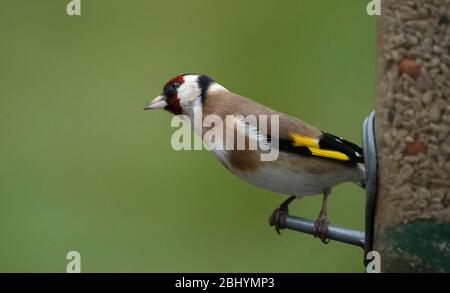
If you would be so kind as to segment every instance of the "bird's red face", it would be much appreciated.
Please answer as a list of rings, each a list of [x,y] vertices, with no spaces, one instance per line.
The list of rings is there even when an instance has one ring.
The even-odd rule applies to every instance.
[[[171,79],[167,82],[163,88],[163,93],[157,97],[144,108],[144,110],[159,109],[164,109],[176,115],[182,114],[183,110],[180,103],[179,89],[185,81],[184,76],[180,75]]]
[[[165,100],[167,104],[164,108],[166,110],[176,115],[182,114],[183,110],[180,104],[180,98],[178,94],[178,90],[180,87],[184,82],[184,76],[180,75],[173,78],[166,83],[163,89],[163,96],[165,96]]]
[[[186,74],[182,75],[179,75],[169,80],[163,88],[162,94],[157,97],[148,104],[143,110],[158,109],[164,109],[176,115],[192,113],[194,108],[202,105],[209,87],[213,82],[213,80],[207,76],[195,74]]]

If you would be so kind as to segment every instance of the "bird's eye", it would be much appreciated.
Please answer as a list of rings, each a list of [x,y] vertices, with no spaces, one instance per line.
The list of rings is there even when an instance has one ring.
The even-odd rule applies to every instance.
[[[181,83],[177,81],[175,81],[175,83],[174,81],[172,85],[174,89],[176,89],[180,87]]]

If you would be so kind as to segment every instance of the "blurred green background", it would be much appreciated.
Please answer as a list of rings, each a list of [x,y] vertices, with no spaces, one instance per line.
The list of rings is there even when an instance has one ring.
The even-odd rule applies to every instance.
[[[230,1],[154,1],[82,0],[82,16],[68,17],[66,13],[67,0],[2,0],[0,14],[0,272],[65,272],[67,251],[80,251],[82,272],[362,272],[362,249],[334,242],[325,245],[308,235],[285,230],[279,237],[267,223],[268,216],[285,197],[252,186],[229,174],[208,151],[173,151],[169,141],[174,130],[170,126],[171,115],[166,112],[143,112],[141,107],[159,93],[166,80],[180,73],[198,72],[210,75],[228,89],[305,120],[323,129],[360,143],[361,122],[374,106],[375,70],[375,19],[366,14],[367,1],[354,0]],[[361,189],[351,184],[344,184],[334,189],[329,202],[330,223],[362,229],[364,221],[364,197]],[[304,198],[291,205],[291,214],[316,218],[322,201],[319,196]]]

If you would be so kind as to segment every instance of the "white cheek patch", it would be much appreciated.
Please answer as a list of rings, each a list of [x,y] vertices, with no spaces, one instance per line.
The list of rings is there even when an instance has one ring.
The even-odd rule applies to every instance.
[[[199,88],[197,83],[198,75],[187,75],[182,78],[184,78],[184,82],[180,87],[178,91],[178,96],[182,105],[188,105],[190,101],[194,100],[200,97],[201,93],[201,89]]]
[[[180,104],[183,109],[184,113],[193,119],[196,113],[194,112],[201,112],[201,90],[198,85],[197,81],[199,76],[197,75],[187,75],[183,76],[184,80],[183,83],[178,90],[178,97],[180,101]]]

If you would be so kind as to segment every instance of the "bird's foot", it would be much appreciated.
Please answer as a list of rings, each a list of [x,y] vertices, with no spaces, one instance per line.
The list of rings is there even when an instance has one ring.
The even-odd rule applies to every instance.
[[[290,196],[289,198],[282,203],[280,205],[277,209],[275,209],[269,218],[269,222],[270,226],[275,226],[276,233],[277,232],[280,236],[280,230],[285,228],[286,226],[286,218],[288,215],[288,207],[291,202],[297,198],[294,196]]]
[[[329,241],[326,236],[326,235],[328,228],[328,223],[327,216],[322,214],[315,220],[314,225],[314,233],[315,231],[314,237],[319,237],[323,243],[327,244]]]
[[[277,233],[280,235],[280,230],[285,228],[285,226],[286,218],[288,214],[288,207],[282,204],[279,207],[275,209],[269,218],[269,222],[270,226],[274,226]]]

